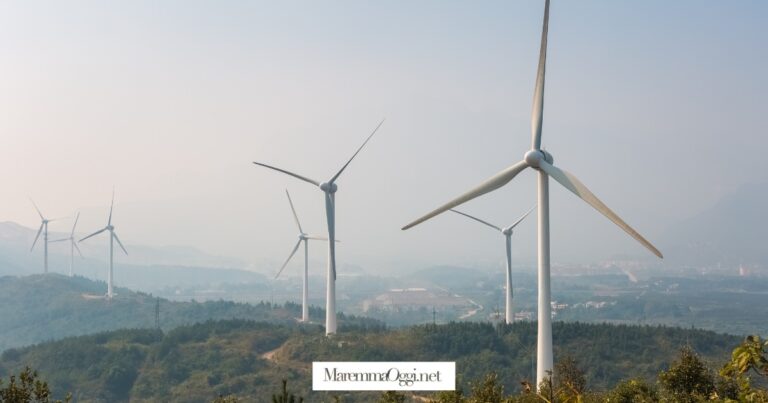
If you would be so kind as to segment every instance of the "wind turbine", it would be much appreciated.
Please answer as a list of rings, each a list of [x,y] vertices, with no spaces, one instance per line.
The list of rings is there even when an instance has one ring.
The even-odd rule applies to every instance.
[[[336,334],[337,327],[335,286],[336,274],[335,247],[335,194],[338,188],[335,182],[347,167],[373,136],[385,121],[383,119],[352,156],[331,179],[326,182],[321,183],[316,180],[296,174],[286,170],[255,161],[253,163],[288,175],[319,187],[325,193],[325,201],[328,236],[328,253],[327,276],[326,301],[326,335]]]
[[[114,190],[113,190],[111,206],[107,225],[103,228],[79,240],[81,242],[105,231],[109,231],[110,235],[109,260],[108,285],[106,297],[109,299],[113,299],[113,272],[114,242],[115,240],[126,255],[129,254],[128,253],[115,232],[112,223],[112,215],[114,203]]]
[[[299,230],[298,241],[286,260],[274,278],[277,279],[282,272],[296,253],[302,242],[304,242],[304,255],[305,259],[303,277],[302,302],[302,322],[309,322],[308,301],[308,240],[326,240],[329,238],[317,235],[308,235],[303,230],[293,204],[288,190],[285,191],[297,226]]]
[[[547,378],[547,372],[553,369],[552,337],[551,322],[549,218],[549,193],[548,180],[550,176],[556,181],[600,212],[661,259],[662,253],[625,222],[602,202],[582,183],[574,175],[554,166],[552,154],[541,148],[547,38],[550,0],[546,0],[544,14],[539,61],[533,101],[532,122],[532,147],[524,156],[523,160],[503,170],[472,189],[402,228],[406,230],[431,218],[477,197],[495,190],[510,182],[517,174],[530,167],[537,171],[538,175],[538,322],[537,349],[537,385]]]
[[[48,273],[48,223],[56,220],[52,219],[46,219],[42,214],[40,210],[32,199],[30,197],[30,200],[38,213],[41,219],[41,225],[36,235],[35,239],[31,248],[29,252],[32,252],[42,232],[43,233],[44,253],[44,273]]]
[[[76,239],[74,238],[75,230],[79,217],[79,211],[76,215],[74,223],[69,237],[60,239],[52,240],[52,242],[70,241],[70,254],[69,277],[73,277],[73,272],[74,250],[76,249],[82,259],[83,257],[82,253],[77,245]]]
[[[452,212],[462,215],[468,218],[492,228],[500,232],[505,236],[506,242],[506,272],[505,315],[506,324],[511,324],[513,321],[513,308],[512,304],[513,298],[511,255],[511,237],[513,233],[513,229],[529,215],[535,208],[535,206],[530,209],[510,226],[503,228],[496,226],[478,218],[454,209],[451,209]]]

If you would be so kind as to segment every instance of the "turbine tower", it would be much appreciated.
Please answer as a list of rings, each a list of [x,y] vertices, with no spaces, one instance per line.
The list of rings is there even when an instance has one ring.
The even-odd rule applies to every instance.
[[[44,253],[44,273],[48,274],[48,242],[49,244],[48,235],[48,223],[56,220],[52,219],[46,219],[42,214],[40,210],[32,199],[30,197],[30,200],[39,215],[41,219],[41,224],[32,245],[30,252],[32,252],[42,232],[43,235]]]
[[[530,209],[510,226],[503,228],[496,226],[478,218],[454,209],[451,209],[452,212],[462,215],[468,218],[492,228],[500,232],[505,236],[506,242],[506,280],[505,303],[505,318],[506,324],[510,324],[514,321],[513,314],[513,298],[511,252],[511,237],[513,233],[513,229],[529,215],[535,208],[535,206]]]
[[[302,322],[309,322],[308,301],[308,240],[327,240],[327,237],[316,235],[311,235],[304,233],[290,196],[289,192],[286,189],[286,193],[292,213],[299,231],[298,241],[286,260],[274,278],[277,279],[288,264],[299,248],[301,243],[304,242],[304,255],[305,259],[304,264],[302,298]]]
[[[327,276],[326,299],[326,335],[335,334],[337,329],[336,301],[335,290],[336,271],[335,248],[335,194],[338,188],[335,182],[347,167],[382,125],[384,121],[383,119],[352,156],[331,179],[326,182],[321,183],[316,180],[290,172],[286,170],[255,161],[253,163],[288,175],[316,186],[324,192],[327,223],[328,239],[328,253]]]
[[[125,254],[128,254],[126,250],[115,232],[115,228],[112,224],[112,215],[114,203],[114,190],[113,190],[111,206],[107,225],[103,228],[79,240],[81,242],[105,231],[109,231],[110,235],[109,254],[109,266],[107,286],[107,293],[106,295],[107,299],[112,299],[114,295],[113,292],[113,273],[114,241],[116,241]]]
[[[550,0],[546,0],[544,14],[539,61],[533,101],[532,122],[532,149],[525,153],[523,160],[503,170],[472,189],[402,228],[405,230],[414,226],[477,197],[495,190],[510,182],[517,174],[529,167],[537,171],[538,177],[538,322],[537,349],[537,385],[547,378],[547,372],[553,370],[552,335],[551,323],[549,217],[549,176],[590,205],[617,225],[657,256],[662,259],[662,253],[625,222],[602,202],[582,183],[573,175],[553,165],[553,156],[541,147],[547,39]]]
[[[75,230],[79,217],[79,211],[76,215],[74,223],[69,237],[50,241],[53,242],[70,241],[70,258],[69,273],[69,277],[73,277],[73,268],[74,254],[74,250],[77,250],[78,254],[83,258],[82,253],[77,245],[76,239],[74,238]]]

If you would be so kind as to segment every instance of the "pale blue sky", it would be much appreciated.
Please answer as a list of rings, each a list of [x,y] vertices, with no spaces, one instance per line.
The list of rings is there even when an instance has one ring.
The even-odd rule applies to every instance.
[[[458,217],[444,216],[402,234],[399,227],[520,159],[529,146],[531,100],[544,1],[487,2],[409,1],[355,2],[351,1],[229,2],[177,1],[88,2],[18,1],[0,3],[0,185],[0,218],[35,227],[38,220],[26,197],[31,194],[46,213],[57,217],[82,208],[83,232],[101,225],[113,183],[117,188],[116,222],[126,243],[187,244],[253,261],[280,260],[289,252],[295,233],[282,189],[289,187],[306,227],[318,232],[325,229],[321,193],[300,182],[251,166],[250,160],[263,160],[321,180],[331,176],[383,116],[388,121],[339,181],[340,262],[383,268],[396,261],[405,265],[500,262],[503,254],[502,238]],[[554,154],[556,163],[574,173],[602,199],[653,242],[669,226],[704,209],[741,184],[768,180],[766,121],[768,4],[762,1],[552,1],[543,144]],[[553,261],[566,262],[600,260],[622,252],[645,257],[645,250],[576,198],[559,188],[552,191]],[[466,204],[464,210],[502,224],[513,220],[536,200],[533,174],[527,173],[503,190]],[[518,262],[530,262],[534,255],[533,221],[521,226],[514,248]]]

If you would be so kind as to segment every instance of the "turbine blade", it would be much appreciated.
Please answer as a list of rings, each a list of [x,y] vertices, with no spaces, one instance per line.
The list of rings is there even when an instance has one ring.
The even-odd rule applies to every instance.
[[[367,138],[363,143],[346,163],[331,179],[328,183],[334,183],[341,174],[368,142],[378,130],[384,122],[383,118],[373,131]]]
[[[74,247],[78,252],[80,256],[80,257],[84,259],[84,257],[77,243],[73,241],[73,245]]]
[[[89,238],[99,234],[107,230],[107,227],[104,228],[93,233],[79,240],[78,242],[81,242]]]
[[[505,169],[488,179],[476,187],[454,199],[433,211],[414,221],[402,228],[402,230],[406,230],[468,201],[497,189],[503,186],[512,180],[515,176],[528,167],[526,161],[522,161]]]
[[[306,239],[315,240],[328,241],[328,239],[326,236],[316,235],[308,235],[307,234]],[[340,243],[342,241],[337,239],[336,239],[334,240],[336,243]]]
[[[501,228],[498,227],[485,221],[470,215],[454,209],[449,210],[453,212],[464,216],[480,223],[488,226],[497,230],[501,231]]]
[[[67,241],[71,239],[69,238],[64,238],[62,239],[50,240],[47,242],[51,243],[56,242]]]
[[[71,235],[70,237],[74,237],[75,230],[77,223],[78,222],[80,213],[78,212],[77,212],[75,220],[72,228]]]
[[[510,230],[512,228],[514,228],[526,218],[537,206],[535,205],[530,209],[515,222],[510,226]]]
[[[566,188],[586,202],[621,228],[644,246],[659,258],[663,258],[661,252],[635,230],[625,222],[601,201],[582,183],[573,175],[550,164],[542,159],[540,165],[541,169]]]
[[[45,219],[40,210],[36,204],[31,197],[29,198],[33,205],[35,209],[38,213],[41,219],[41,220],[45,220]]]
[[[299,221],[299,219],[296,212],[289,193],[287,189],[286,190],[286,194],[292,211],[294,218],[299,230],[303,235],[303,231]]]
[[[303,240],[299,239],[295,246],[275,276],[274,279],[277,279],[282,272],[295,254],[299,248],[300,245],[302,241]]]
[[[544,96],[546,61],[547,46],[548,26],[550,1],[546,0],[541,40],[539,61],[536,79],[531,122],[532,130],[532,148],[538,150],[541,146],[541,137],[543,118]]]
[[[128,253],[127,251],[119,239],[119,238],[115,232],[112,232],[112,235],[125,254],[128,255]]]
[[[108,221],[108,225],[111,225],[112,216],[114,203],[114,187],[113,189],[112,198],[109,215]]]
[[[312,184],[319,187],[320,183],[318,181],[299,175],[286,170],[281,169],[276,167],[254,161],[253,164],[265,167],[285,174],[292,176],[296,178]]]
[[[33,244],[30,250],[31,251],[33,250],[43,230],[44,224],[41,224],[41,225],[34,240]]]

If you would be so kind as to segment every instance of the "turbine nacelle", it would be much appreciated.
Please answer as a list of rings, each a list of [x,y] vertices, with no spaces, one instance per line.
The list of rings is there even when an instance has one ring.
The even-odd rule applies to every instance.
[[[511,236],[513,233],[513,229],[512,227],[508,227],[501,230],[502,234],[506,236]]]
[[[334,193],[337,191],[338,187],[335,183],[331,182],[324,182],[319,185],[320,189],[327,193]]]

